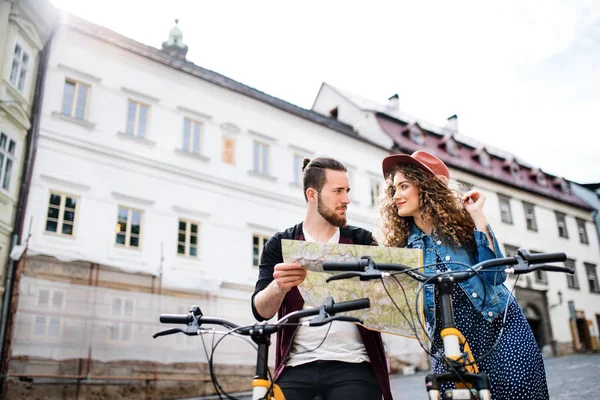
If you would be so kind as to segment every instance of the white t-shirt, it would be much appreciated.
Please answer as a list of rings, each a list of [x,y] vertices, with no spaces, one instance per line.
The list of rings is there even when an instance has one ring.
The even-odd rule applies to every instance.
[[[296,366],[319,360],[331,360],[355,363],[370,361],[356,324],[348,322],[335,321],[330,324],[318,327],[300,326],[295,335],[291,350],[291,355],[286,363],[286,366]],[[336,232],[326,243],[339,243],[340,234],[339,227]],[[303,228],[303,233],[306,241],[311,242],[315,241]],[[313,317],[309,317],[301,320],[304,321]],[[305,305],[304,308],[311,308]]]

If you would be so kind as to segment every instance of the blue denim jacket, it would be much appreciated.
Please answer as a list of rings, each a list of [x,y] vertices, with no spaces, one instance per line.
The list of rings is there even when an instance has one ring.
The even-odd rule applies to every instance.
[[[468,251],[463,248],[446,246],[439,240],[424,233],[412,222],[411,232],[408,238],[406,247],[423,249],[424,265],[436,263],[436,254],[443,261],[457,261],[472,266],[479,262],[490,259],[503,257],[497,241],[488,224],[488,229],[493,240],[494,251],[490,250],[488,238],[482,231],[474,231],[477,251]],[[482,316],[488,321],[492,321],[503,312],[510,297],[510,292],[503,283],[506,278],[506,272],[489,272],[481,274],[483,280],[476,276],[459,284],[476,309],[481,311]],[[427,326],[432,332],[435,327],[435,310],[434,287],[431,283],[424,286],[424,307]],[[449,263],[445,266],[452,270],[468,270],[465,266]],[[436,273],[436,268],[425,268],[425,273]],[[494,270],[503,269],[499,267],[493,267]]]

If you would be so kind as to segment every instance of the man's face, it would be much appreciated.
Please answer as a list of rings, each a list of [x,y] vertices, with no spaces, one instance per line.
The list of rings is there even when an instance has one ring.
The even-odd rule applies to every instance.
[[[347,172],[342,171],[326,170],[326,181],[321,191],[318,195],[318,200],[317,209],[320,215],[331,224],[338,227],[342,227],[346,225],[346,215],[347,205],[351,202],[348,195],[349,189],[349,181]]]

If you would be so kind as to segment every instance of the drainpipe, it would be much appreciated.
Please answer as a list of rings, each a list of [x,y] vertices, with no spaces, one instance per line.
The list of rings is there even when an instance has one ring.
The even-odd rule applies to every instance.
[[[40,123],[46,73],[52,42],[58,27],[58,21],[54,21],[47,40],[41,52],[36,79],[35,89],[31,117],[31,125],[26,139],[25,160],[21,177],[20,187],[13,230],[12,247],[16,245],[22,237],[23,225],[34,164],[39,136]],[[9,257],[0,321],[0,360],[2,364],[0,370],[0,399],[5,398],[5,387],[9,363],[10,341],[6,339],[10,333],[13,317],[9,312],[12,306],[12,302],[15,279],[15,272],[18,262]]]

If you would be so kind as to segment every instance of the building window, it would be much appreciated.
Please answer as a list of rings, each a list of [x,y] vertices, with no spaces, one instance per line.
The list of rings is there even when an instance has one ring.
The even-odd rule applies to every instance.
[[[458,145],[454,139],[450,137],[446,143],[446,149],[449,154],[453,156],[458,156],[459,154]]]
[[[518,164],[516,161],[512,161],[510,165],[510,171],[512,176],[514,177],[518,177],[519,175],[520,169]]]
[[[253,265],[254,267],[258,267],[260,263],[260,259],[262,254],[263,248],[269,238],[266,236],[258,234],[254,234],[253,237]]]
[[[181,255],[193,257],[198,257],[198,224],[196,223],[179,219],[178,240],[178,244],[177,253]]]
[[[597,275],[596,266],[596,265],[589,263],[584,263],[586,271],[588,282],[590,292],[595,293],[600,293],[600,288]]]
[[[562,179],[561,182],[561,189],[565,195],[570,195],[570,190],[569,183],[564,179]]]
[[[423,132],[416,126],[414,126],[410,128],[410,139],[415,143],[419,144],[423,144],[424,142],[424,137]]]
[[[510,198],[506,196],[498,194],[498,198],[499,196],[499,201],[501,216],[501,220],[506,223],[511,224],[513,223],[511,208],[510,203]]]
[[[576,219],[580,242],[584,244],[589,244],[589,242],[586,228],[586,224],[585,220],[577,218]]]
[[[293,159],[293,164],[292,168],[293,174],[293,180],[292,182],[294,185],[301,186],[303,185],[302,178],[303,180],[303,173],[302,169],[305,157],[301,155],[297,154],[294,154]]]
[[[119,207],[118,212],[118,219],[116,227],[116,244],[120,246],[140,248],[140,241],[142,218],[142,212],[140,211],[124,207]]]
[[[576,267],[575,260],[571,259],[567,259],[564,264],[566,268],[570,268],[571,269],[575,272],[573,275],[569,274],[566,274],[568,288],[573,289],[579,289],[579,284],[577,275],[576,271]]]
[[[370,203],[371,207],[376,207],[378,203],[378,199],[380,195],[381,191],[381,185],[380,181],[374,180],[371,181],[370,194]]]
[[[533,231],[537,231],[537,224],[535,214],[535,208],[534,204],[523,202],[524,209],[527,229]]]
[[[28,53],[16,42],[14,50],[12,64],[9,79],[11,83],[18,91],[22,93],[24,89],[28,71],[29,69],[29,63],[30,57]]]
[[[147,131],[147,122],[149,110],[149,106],[129,99],[128,104],[128,110],[127,121],[126,134],[129,135],[141,138],[145,138]]]
[[[62,319],[58,316],[51,315],[52,313],[46,312],[41,315],[34,315],[33,334],[36,336],[43,336],[56,338],[60,336],[61,324]],[[55,313],[63,309],[65,302],[65,293],[61,290],[39,289],[37,297],[37,310],[51,311]]]
[[[75,232],[74,228],[77,209],[78,198],[74,196],[54,192],[50,192],[45,231],[67,236],[74,236]]]
[[[490,167],[490,157],[488,153],[484,150],[483,149],[479,155],[479,159],[482,166],[488,168],[486,167]]]
[[[515,246],[507,244],[504,245],[505,251],[505,256],[508,257],[513,257],[517,255],[519,248]]]
[[[183,151],[196,154],[200,154],[202,150],[202,141],[203,123],[186,118],[184,120],[184,130],[183,147]]]
[[[473,184],[463,181],[458,180],[457,182],[458,184],[458,188],[460,192],[465,193],[473,189]]]
[[[254,141],[253,146],[253,172],[263,175],[268,175],[269,171],[269,145],[256,141]]]
[[[134,305],[133,300],[117,298],[112,300],[111,309],[111,322],[109,325],[109,332],[108,336],[110,341],[115,341],[130,342],[132,339],[132,326],[131,319],[133,316]]]
[[[566,215],[563,213],[555,211],[559,236],[564,238],[568,238],[568,233],[566,223]]]
[[[79,120],[85,120],[87,115],[88,94],[90,89],[89,85],[84,84],[71,80],[65,80],[64,90],[63,94],[62,113],[63,114]]]
[[[10,187],[11,178],[15,155],[16,149],[16,145],[15,141],[11,139],[4,133],[0,131],[0,182],[2,189],[8,191]]]
[[[544,284],[547,284],[547,272],[542,270],[536,270],[535,273],[535,278],[536,282]],[[532,254],[538,254],[541,252],[532,250],[529,252]]]
[[[537,174],[536,178],[539,185],[545,187],[548,185],[548,182],[545,175],[542,171],[539,171]]]

